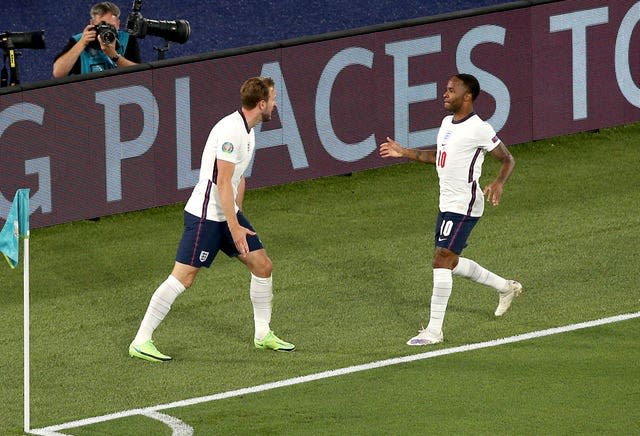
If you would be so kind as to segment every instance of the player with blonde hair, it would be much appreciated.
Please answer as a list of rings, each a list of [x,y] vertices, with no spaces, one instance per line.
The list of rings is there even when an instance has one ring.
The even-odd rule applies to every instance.
[[[254,314],[254,344],[256,348],[283,351],[293,351],[295,346],[277,337],[270,328],[273,295],[272,288],[272,262],[250,222],[242,213],[245,188],[244,173],[253,158],[255,150],[255,139],[254,126],[261,122],[269,121],[276,106],[276,93],[273,79],[266,77],[254,77],[245,81],[240,88],[241,109],[226,116],[212,128],[203,151],[199,180],[184,208],[184,231],[177,251],[175,264],[170,275],[154,292],[137,334],[129,348],[130,356],[155,362],[171,360],[171,357],[159,352],[152,339],[152,334],[167,315],[175,299],[192,285],[201,267],[209,267],[219,251],[242,262],[251,273],[249,292]]]

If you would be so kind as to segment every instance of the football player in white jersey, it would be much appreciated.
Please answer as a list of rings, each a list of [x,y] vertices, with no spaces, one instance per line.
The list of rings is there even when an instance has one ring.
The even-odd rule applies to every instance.
[[[494,316],[501,316],[510,308],[513,298],[522,292],[522,285],[514,280],[507,280],[484,268],[472,260],[460,256],[472,229],[482,215],[484,208],[484,196],[494,206],[499,205],[504,187],[516,163],[507,148],[497,136],[493,128],[474,112],[473,103],[480,92],[480,85],[474,76],[467,74],[457,74],[449,79],[444,96],[444,108],[452,114],[444,118],[437,136],[437,149],[406,149],[390,138],[380,145],[379,152],[382,157],[402,157],[435,165],[439,179],[440,192],[439,201],[439,212],[435,232],[435,252],[433,258],[433,287],[430,309],[430,319],[427,328],[420,330],[418,335],[410,339],[406,344],[417,346],[435,344],[443,341],[443,322],[452,287],[452,275],[461,276],[496,289],[499,295],[499,303]],[[487,152],[500,161],[501,165],[496,179],[482,190],[479,184],[484,156]]]
[[[242,213],[245,186],[244,173],[253,157],[255,149],[255,134],[253,129],[256,124],[270,120],[276,104],[276,93],[273,79],[266,77],[255,77],[245,81],[240,88],[241,109],[223,118],[211,130],[203,152],[199,180],[184,208],[184,230],[177,252],[174,267],[170,275],[154,292],[138,331],[129,348],[130,356],[156,362],[171,360],[171,357],[159,352],[152,339],[152,334],[166,316],[176,298],[192,285],[201,267],[209,267],[219,251],[240,260],[252,274],[249,292],[253,307],[255,329],[254,342],[255,348],[282,351],[293,351],[295,346],[278,338],[270,328],[272,305],[272,263],[255,231],[248,220]]]

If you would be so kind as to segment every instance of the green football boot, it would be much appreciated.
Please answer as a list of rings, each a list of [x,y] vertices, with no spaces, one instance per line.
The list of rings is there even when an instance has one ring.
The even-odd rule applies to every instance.
[[[163,354],[158,350],[154,344],[153,340],[148,340],[141,344],[137,344],[131,343],[129,349],[129,355],[132,357],[136,357],[145,360],[149,361],[156,362],[168,361],[172,359],[171,357]]]
[[[284,341],[277,337],[273,332],[274,331],[270,331],[264,338],[260,340],[254,338],[254,344],[256,348],[261,349],[269,349],[277,351],[292,351],[295,349],[295,345]]]

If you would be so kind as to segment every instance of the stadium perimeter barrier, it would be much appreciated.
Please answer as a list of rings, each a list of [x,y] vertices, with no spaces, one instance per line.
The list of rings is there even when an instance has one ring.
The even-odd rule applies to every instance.
[[[197,180],[200,155],[213,123],[239,107],[238,89],[244,78],[265,74],[277,81],[278,109],[272,121],[256,126],[256,159],[246,173],[249,189],[380,167],[391,163],[378,157],[377,146],[389,136],[410,147],[433,146],[444,111],[441,97],[448,78],[458,71],[477,75],[484,90],[474,107],[495,129],[507,145],[640,121],[640,0],[566,0],[562,1],[527,1],[418,19],[143,64],[130,68],[23,85],[0,90],[0,217],[7,217],[13,192],[22,187],[31,188],[31,227],[38,227],[159,206],[185,201]]]

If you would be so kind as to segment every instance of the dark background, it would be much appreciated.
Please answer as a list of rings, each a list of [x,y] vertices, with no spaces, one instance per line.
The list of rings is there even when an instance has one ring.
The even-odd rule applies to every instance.
[[[233,48],[376,25],[513,2],[506,0],[477,0],[421,1],[401,0],[380,2],[359,0],[331,0],[311,1],[289,0],[270,2],[251,0],[222,0],[218,1],[196,0],[143,0],[141,13],[146,18],[160,20],[187,19],[192,27],[190,41],[182,45],[171,43],[166,59],[212,52]],[[18,78],[21,84],[52,79],[51,72],[53,58],[64,46],[71,35],[81,32],[88,22],[90,7],[98,1],[71,1],[53,2],[41,0],[2,1],[0,8],[0,32],[21,32],[45,30],[46,50],[21,49],[22,54],[18,59]],[[153,46],[164,46],[164,39],[154,36],[148,36],[140,41],[142,62],[150,62],[159,59]],[[121,9],[121,28],[125,29],[133,1],[114,1]]]

